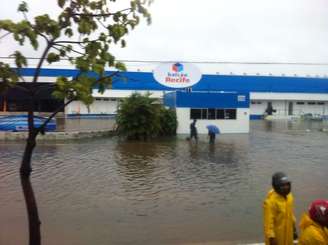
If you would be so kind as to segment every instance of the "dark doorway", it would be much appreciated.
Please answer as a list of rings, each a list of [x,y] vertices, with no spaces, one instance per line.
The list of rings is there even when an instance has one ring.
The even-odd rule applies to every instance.
[[[293,102],[288,102],[288,115],[293,115]]]

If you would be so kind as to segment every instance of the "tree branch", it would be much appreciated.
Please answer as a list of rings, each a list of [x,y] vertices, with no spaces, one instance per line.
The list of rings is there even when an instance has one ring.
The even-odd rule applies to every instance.
[[[74,98],[69,100],[68,101],[57,108],[55,112],[48,117],[46,121],[44,121],[42,125],[38,128],[36,130],[36,135],[42,131],[44,131],[45,127],[57,114],[69,104],[73,101],[74,101]],[[108,76],[100,78],[98,81],[98,82],[106,78],[115,76],[116,75],[121,71],[116,71],[114,72]]]
[[[4,35],[0,36],[0,40],[4,38],[10,34],[12,33],[10,32],[5,33]]]
[[[56,50],[60,51],[61,50],[55,47],[54,46],[59,46],[62,47],[67,48],[67,46],[59,44],[54,44],[54,45],[52,48],[56,49]],[[76,50],[72,49],[70,50],[80,55],[85,55],[85,54]],[[64,55],[68,58],[70,58],[70,56],[66,55]]]
[[[40,74],[41,70],[41,68],[48,52],[51,48],[53,44],[53,40],[47,42],[47,46],[42,55],[36,68],[36,71],[34,75],[32,83],[36,83]]]
[[[38,29],[34,27],[29,20],[25,12],[23,12],[23,14],[24,18],[31,28],[39,35],[43,37],[46,41],[48,44],[49,40],[48,37],[42,33],[37,30]]]
[[[47,118],[40,127],[36,129],[36,134],[41,133],[39,132],[44,131],[45,127],[57,114],[69,104],[73,101],[75,100],[73,99],[68,100],[66,103],[65,103],[60,106]]]
[[[62,43],[65,44],[81,44],[85,42],[81,41],[57,41],[52,43],[55,45],[60,44]]]
[[[131,10],[131,8],[127,8],[122,10],[121,10],[114,13],[98,14],[93,14],[89,13],[91,14],[87,13],[89,14],[81,13],[71,13],[72,16],[76,16],[89,17],[109,17],[114,15],[118,13],[124,12],[130,10]]]

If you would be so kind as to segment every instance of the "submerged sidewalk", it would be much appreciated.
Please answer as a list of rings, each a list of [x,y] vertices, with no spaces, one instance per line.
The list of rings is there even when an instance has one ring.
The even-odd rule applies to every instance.
[[[108,129],[106,130],[94,130],[82,131],[60,132],[47,132],[43,135],[39,134],[37,137],[37,141],[59,140],[74,140],[90,138],[101,137],[110,136],[114,135],[114,131],[112,129]],[[29,133],[25,132],[0,132],[0,141],[21,141],[26,139]]]

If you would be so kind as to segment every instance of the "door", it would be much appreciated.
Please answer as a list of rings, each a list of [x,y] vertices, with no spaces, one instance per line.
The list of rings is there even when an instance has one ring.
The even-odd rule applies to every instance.
[[[288,105],[288,113],[289,117],[291,115],[293,115],[293,102],[289,102]]]

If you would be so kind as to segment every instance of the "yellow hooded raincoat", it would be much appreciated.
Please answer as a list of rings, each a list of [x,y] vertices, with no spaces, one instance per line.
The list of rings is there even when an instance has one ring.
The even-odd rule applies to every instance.
[[[277,245],[289,245],[293,244],[293,235],[294,231],[295,219],[293,212],[293,197],[291,193],[288,194],[286,198],[280,195],[272,189],[269,192],[264,202],[264,222],[265,244],[268,245],[269,243],[269,238],[275,238],[277,242]]]
[[[300,226],[301,233],[300,231],[299,245],[328,245],[328,229],[321,226],[310,218],[308,214],[304,214],[301,219]]]

